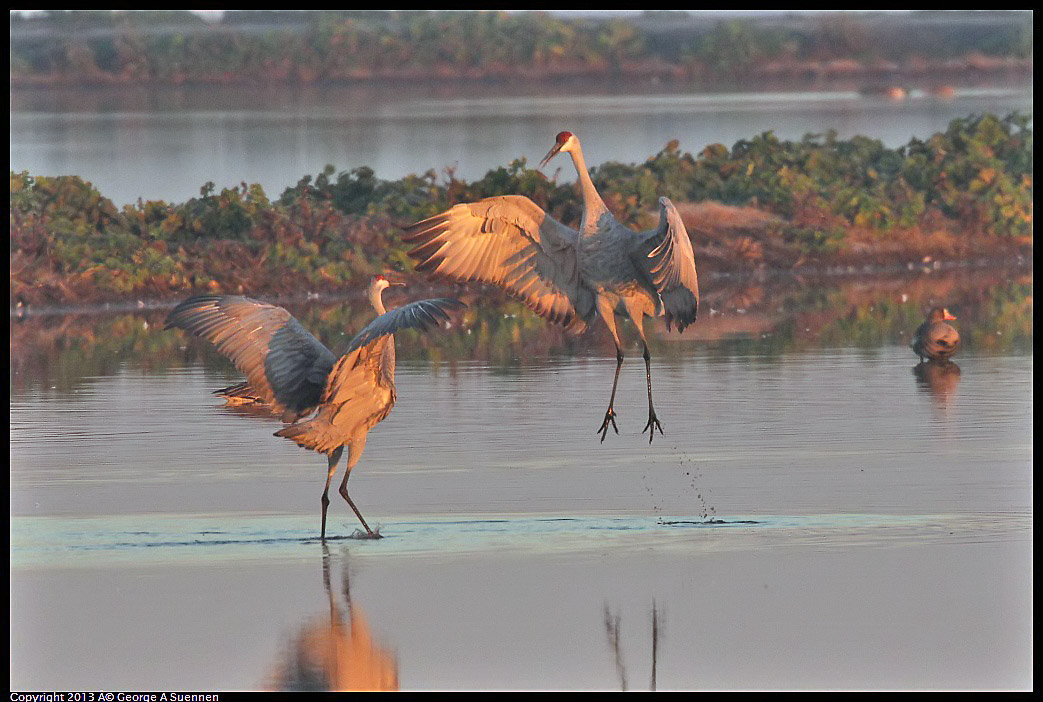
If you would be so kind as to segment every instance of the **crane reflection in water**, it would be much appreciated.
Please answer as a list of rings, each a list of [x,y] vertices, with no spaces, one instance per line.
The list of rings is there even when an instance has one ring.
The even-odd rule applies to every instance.
[[[269,691],[398,691],[399,685],[397,657],[393,651],[382,646],[375,640],[361,608],[351,600],[348,563],[344,564],[342,571],[342,605],[331,586],[330,556],[327,546],[323,543],[322,571],[324,588],[329,602],[329,615],[316,617],[305,623],[286,645],[265,686]]]

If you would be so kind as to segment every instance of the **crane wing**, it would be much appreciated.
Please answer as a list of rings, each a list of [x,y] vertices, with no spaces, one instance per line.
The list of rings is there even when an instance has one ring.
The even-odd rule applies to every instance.
[[[540,207],[524,196],[500,196],[457,205],[442,213],[407,227],[405,241],[416,245],[408,254],[419,261],[415,269],[461,281],[480,281],[497,285],[523,301],[536,313],[553,322],[562,324],[574,331],[582,331],[585,327],[584,319],[594,312],[593,292],[581,284],[577,257],[578,233],[546,214]]]
[[[393,406],[396,398],[394,384],[385,381],[379,361],[383,354],[383,341],[394,342],[385,336],[367,346],[362,346],[341,357],[335,364],[323,393],[321,406],[314,418],[284,427],[274,435],[290,439],[302,447],[328,454],[336,450],[360,434],[364,435],[373,426],[385,418]]]
[[[452,298],[433,298],[413,302],[387,312],[374,319],[350,341],[347,349],[348,353],[367,345],[385,335],[393,334],[400,329],[415,328],[425,331],[450,319],[448,312],[466,307],[465,303]]]
[[[395,401],[394,370],[393,334],[400,329],[413,328],[427,330],[449,319],[448,312],[466,306],[462,302],[449,298],[435,298],[413,302],[380,315],[355,336],[349,344],[347,353],[336,362],[322,393],[320,409],[313,419],[286,427],[274,435],[292,439],[300,446],[329,454],[387,417]]]
[[[336,360],[332,352],[300,325],[298,321],[283,308],[240,296],[221,296],[207,295],[192,297],[179,304],[167,318],[165,329],[177,327],[211,342],[244,373],[252,390],[288,421],[305,414],[317,405],[329,374]]]
[[[659,226],[647,234],[630,253],[631,258],[636,266],[649,276],[663,303],[668,331],[674,323],[681,332],[696,319],[699,305],[698,279],[692,244],[680,215],[669,199],[660,197],[661,214]]]

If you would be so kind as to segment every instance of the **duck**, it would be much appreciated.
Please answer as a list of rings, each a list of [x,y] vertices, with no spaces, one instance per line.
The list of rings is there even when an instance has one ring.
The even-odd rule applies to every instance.
[[[943,307],[934,307],[929,312],[926,319],[916,330],[911,346],[920,359],[921,364],[926,359],[937,361],[948,361],[957,351],[960,345],[960,336],[956,329],[945,322],[958,319]]]

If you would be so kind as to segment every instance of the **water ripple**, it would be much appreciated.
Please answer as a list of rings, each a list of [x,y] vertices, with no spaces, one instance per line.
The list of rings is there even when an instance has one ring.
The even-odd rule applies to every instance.
[[[814,544],[818,548],[849,548],[861,545],[899,545],[933,539],[964,542],[1001,541],[1031,537],[1031,514],[1015,513],[995,515],[955,514],[911,515],[856,514],[731,516],[697,520],[691,517],[588,515],[578,517],[520,515],[501,518],[397,518],[381,524],[382,540],[362,540],[358,532],[328,536],[327,542],[353,543],[359,555],[383,558],[485,552],[593,553],[631,549],[700,552]],[[240,559],[311,559],[314,545],[320,543],[312,515],[142,515],[82,518],[34,517],[11,519],[11,567],[96,567],[102,564],[131,564]]]

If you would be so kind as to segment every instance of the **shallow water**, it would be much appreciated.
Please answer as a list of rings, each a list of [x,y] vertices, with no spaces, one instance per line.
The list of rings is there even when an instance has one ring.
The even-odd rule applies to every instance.
[[[621,434],[600,443],[595,435],[611,385],[614,359],[577,359],[521,369],[507,376],[475,363],[447,371],[406,364],[398,368],[399,401],[390,417],[369,435],[364,459],[350,481],[368,514],[443,512],[569,512],[589,505],[596,509],[689,514],[714,507],[716,516],[757,511],[779,514],[829,513],[841,503],[846,511],[891,513],[1030,509],[1030,492],[996,490],[1017,477],[1030,453],[1031,357],[985,356],[960,358],[961,378],[951,401],[943,403],[924,390],[911,372],[910,352],[902,348],[874,353],[835,350],[778,359],[754,358],[708,359],[696,353],[657,362],[653,375],[656,408],[666,432],[649,445],[639,432],[648,412],[641,363],[624,365],[616,401]],[[12,399],[12,511],[19,516],[65,514],[74,516],[130,512],[284,510],[314,514],[325,468],[324,459],[270,435],[282,426],[276,419],[247,417],[223,407],[208,392],[235,378],[197,368],[156,375],[130,366],[112,377],[90,379],[72,397]]]
[[[942,99],[915,89],[904,102],[864,96],[853,90],[728,93],[689,92],[685,87],[658,87],[650,94],[619,94],[620,85],[590,86],[582,83],[542,86],[519,96],[516,87],[500,88],[488,84],[450,91],[427,85],[357,88],[329,86],[292,89],[208,87],[163,89],[12,90],[10,143],[11,169],[38,175],[80,174],[119,206],[141,198],[180,201],[196,196],[209,180],[221,188],[259,182],[271,198],[332,163],[339,172],[367,165],[383,180],[453,167],[457,176],[472,181],[523,156],[532,167],[547,153],[557,132],[567,128],[582,138],[588,164],[641,162],[659,152],[672,138],[693,155],[714,142],[729,146],[769,130],[786,140],[835,129],[841,138],[865,135],[894,148],[945,130],[951,120],[985,112],[1031,111],[1032,93],[1027,86],[957,87],[953,99]]]
[[[647,444],[644,368],[632,346],[616,393],[620,434],[597,438],[615,363],[594,332],[563,349],[541,339],[543,325],[491,328],[492,319],[513,320],[499,311],[426,336],[399,338],[398,405],[372,433],[349,487],[354,500],[383,539],[356,540],[357,521],[339,497],[332,498],[326,546],[317,539],[325,460],[271,435],[281,423],[222,407],[208,392],[239,377],[227,362],[155,323],[161,312],[12,323],[11,470],[12,683],[14,689],[246,689],[307,687],[514,689],[1028,689],[1032,683],[1032,407],[1031,300],[1023,287],[993,283],[970,292],[946,279],[902,283],[917,298],[904,303],[889,284],[867,298],[845,287],[821,291],[834,321],[767,315],[741,333],[724,323],[761,314],[765,307],[729,307],[734,291],[706,294],[717,314],[699,320],[685,337],[656,334],[651,365],[655,404],[666,433]],[[907,334],[920,322],[922,301],[936,294],[958,299],[966,346],[956,358],[959,372],[916,374]],[[520,362],[482,356],[483,337],[519,336],[519,348],[543,347]],[[786,309],[789,292],[766,290],[763,296]],[[302,320],[332,316],[300,310]]]

